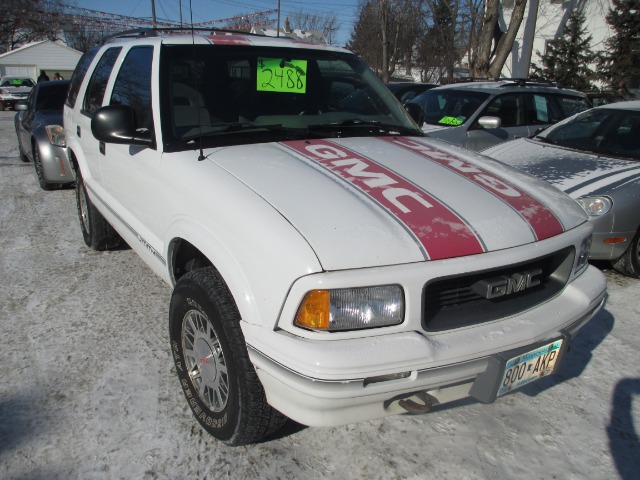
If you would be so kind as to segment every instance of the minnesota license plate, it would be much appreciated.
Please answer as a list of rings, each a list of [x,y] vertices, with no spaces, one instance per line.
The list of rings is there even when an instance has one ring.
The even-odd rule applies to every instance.
[[[543,377],[552,374],[559,358],[563,340],[560,339],[553,342],[510,359],[506,362],[505,371],[496,396],[500,396],[519,388]]]

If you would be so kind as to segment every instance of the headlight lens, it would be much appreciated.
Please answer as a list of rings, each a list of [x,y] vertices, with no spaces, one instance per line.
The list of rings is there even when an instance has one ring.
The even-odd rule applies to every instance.
[[[574,275],[578,275],[586,269],[588,265],[588,259],[590,254],[590,250],[592,241],[592,236],[590,235],[582,241],[582,242],[576,263]]]
[[[295,321],[297,326],[318,331],[340,331],[362,329],[396,325],[402,323],[404,316],[404,298],[402,288],[397,285],[378,286],[344,289],[320,290],[313,290],[307,293],[298,310]]]
[[[66,147],[66,141],[63,127],[58,125],[49,125],[44,127],[45,129],[51,144],[61,147]]]
[[[599,216],[603,215],[607,213],[612,209],[613,203],[611,199],[607,197],[582,197],[577,200],[578,202],[589,216]]]

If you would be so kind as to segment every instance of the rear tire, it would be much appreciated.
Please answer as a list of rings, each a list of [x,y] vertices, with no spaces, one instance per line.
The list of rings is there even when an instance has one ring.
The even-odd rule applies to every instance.
[[[612,263],[614,269],[623,274],[633,278],[640,278],[640,228],[632,240],[632,241],[623,255]]]
[[[21,161],[27,163],[30,161],[29,158],[24,151],[20,142],[20,137],[17,125],[16,127],[16,134],[18,138],[18,147],[19,157]],[[4,110],[4,108],[1,109]]]
[[[286,422],[286,417],[274,409],[267,403],[264,391],[248,355],[246,344],[240,325],[240,316],[234,301],[223,280],[213,266],[188,272],[178,281],[172,295],[169,320],[171,348],[181,386],[194,415],[205,431],[228,445],[242,445],[254,443],[278,430]]]
[[[117,248],[121,242],[121,238],[119,235],[96,208],[90,199],[79,168],[76,170],[76,200],[81,229],[86,245],[95,250],[109,250]]]

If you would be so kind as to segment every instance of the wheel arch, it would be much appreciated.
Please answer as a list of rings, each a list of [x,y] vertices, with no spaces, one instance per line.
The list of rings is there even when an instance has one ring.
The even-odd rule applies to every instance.
[[[254,299],[253,288],[232,252],[213,233],[198,225],[186,221],[182,221],[172,227],[177,231],[167,243],[166,264],[170,284],[174,286],[182,276],[194,269],[211,266],[217,271],[229,290],[240,313],[242,319],[251,323],[261,323],[261,318],[259,310]]]

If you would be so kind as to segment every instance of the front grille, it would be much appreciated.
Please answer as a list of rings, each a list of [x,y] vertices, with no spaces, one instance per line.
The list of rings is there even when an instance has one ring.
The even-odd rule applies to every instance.
[[[427,331],[437,332],[492,321],[524,311],[548,300],[558,294],[566,285],[572,269],[575,252],[574,247],[569,247],[555,253],[526,262],[470,274],[434,279],[425,285],[423,303],[424,307],[423,328]],[[532,277],[527,287],[527,271]]]

